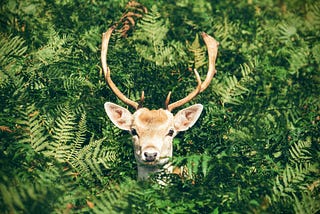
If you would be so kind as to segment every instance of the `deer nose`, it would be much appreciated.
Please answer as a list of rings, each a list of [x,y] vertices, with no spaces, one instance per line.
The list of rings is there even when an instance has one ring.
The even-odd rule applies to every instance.
[[[144,152],[144,155],[147,162],[151,162],[155,160],[157,155],[157,152],[150,152],[152,153],[148,152]]]

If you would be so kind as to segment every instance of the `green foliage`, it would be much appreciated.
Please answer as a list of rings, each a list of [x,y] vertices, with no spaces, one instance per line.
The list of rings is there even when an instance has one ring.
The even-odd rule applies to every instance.
[[[311,144],[303,142],[297,142],[289,149],[291,157],[290,161],[294,163],[293,167],[292,165],[287,164],[282,174],[276,177],[276,182],[273,188],[274,193],[273,196],[274,197],[273,201],[277,201],[279,199],[277,198],[286,197],[291,193],[295,193],[296,189],[291,187],[294,184],[301,183],[305,178],[306,175],[311,171],[313,167],[311,166],[309,161],[304,161],[312,158],[306,154],[310,153],[305,149],[310,148]],[[306,188],[300,185],[299,189],[304,189]],[[280,178],[283,180],[280,182]]]
[[[245,63],[242,65],[240,65],[241,74],[242,76],[240,80],[239,81],[235,75],[227,77],[221,82],[216,84],[216,88],[215,92],[221,97],[220,100],[223,106],[227,103],[236,105],[242,103],[241,99],[242,95],[249,92],[249,89],[245,88],[244,84],[248,84],[254,82],[254,81],[249,75],[253,72],[257,62],[251,63],[253,62],[248,62],[250,63],[249,65]]]
[[[188,49],[189,49],[189,51],[193,53],[194,57],[191,62],[193,64],[194,62],[194,66],[196,70],[197,69],[203,66],[207,63],[206,53],[204,49],[202,48],[201,47],[198,34],[197,34],[194,40]]]
[[[11,69],[13,70],[15,68],[10,68],[18,65],[15,65],[16,57],[20,57],[24,55],[27,49],[28,48],[24,46],[24,40],[21,38],[17,36],[13,37],[12,36],[6,37],[5,35],[1,35],[0,45],[1,45],[0,51],[1,51],[0,59],[1,67],[2,67],[0,75],[1,79],[0,86],[8,82],[10,78],[14,78],[14,73],[10,73]]]
[[[18,143],[21,144],[29,144],[35,152],[40,152],[44,150],[48,145],[48,136],[46,133],[45,128],[43,123],[43,119],[41,119],[39,115],[39,111],[37,111],[34,105],[30,105],[32,106],[27,106],[25,110],[24,108],[18,110],[19,116],[20,114],[21,119],[16,120],[16,124],[19,125],[22,130],[23,130],[20,137],[19,135]]]
[[[167,27],[169,23],[161,18],[160,14],[157,10],[157,7],[154,5],[149,12],[142,19],[139,23],[132,39],[134,40],[135,44],[135,49],[140,56],[147,61],[154,62],[156,66],[173,66],[177,65],[179,61],[175,60],[180,56],[181,59],[185,54],[182,43],[175,41],[166,41],[167,35],[169,28]]]
[[[318,213],[320,209],[320,134],[319,78],[320,50],[320,3],[312,1],[228,1],[213,2],[202,0],[156,1],[140,1],[149,10],[146,14],[126,6],[126,1],[81,1],[5,0],[0,3],[0,174],[0,209],[2,213],[240,213]],[[107,101],[118,102],[105,83],[101,72],[99,54],[102,32],[122,18],[123,11],[138,13],[124,39],[117,29],[109,42],[108,63],[112,71],[112,77],[122,91],[131,98],[138,99],[141,90],[146,90],[145,107],[161,108],[166,94],[173,90],[173,101],[183,97],[196,86],[192,69],[197,69],[203,79],[206,73],[208,60],[205,46],[198,33],[204,31],[215,37],[220,44],[217,61],[217,73],[208,89],[192,101],[204,104],[205,110],[195,127],[175,137],[173,163],[182,168],[182,176],[159,173],[147,182],[135,182],[137,172],[130,137],[118,129],[107,119],[102,104]],[[158,177],[169,182],[166,186],[159,185],[156,181]]]

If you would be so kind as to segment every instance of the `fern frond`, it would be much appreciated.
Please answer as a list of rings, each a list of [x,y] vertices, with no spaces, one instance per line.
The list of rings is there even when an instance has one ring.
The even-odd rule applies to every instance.
[[[194,63],[194,67],[197,69],[201,67],[207,63],[206,53],[205,49],[200,46],[199,37],[197,33],[196,36],[194,40],[190,46],[188,47],[189,51],[191,51],[193,53],[194,59],[192,63]]]
[[[70,54],[72,50],[70,48],[66,47],[65,47],[69,39],[66,35],[61,36],[55,31],[54,26],[48,26],[48,31],[46,32],[49,39],[48,43],[39,50],[33,53],[33,57],[36,62],[38,61],[45,65],[54,64],[52,63],[64,61],[69,54]]]
[[[314,170],[314,165],[313,167],[310,163],[307,163],[303,164],[297,164],[293,167],[286,165],[286,167],[281,176],[277,176],[273,188],[273,200],[275,201],[279,201],[282,197],[287,198],[290,200],[292,200],[293,195],[302,190],[307,192],[307,188],[304,183],[306,177],[310,172]]]
[[[308,150],[311,146],[311,141],[307,140],[308,141],[299,141],[293,144],[289,150],[291,156],[290,161],[292,161],[294,163],[299,164],[306,161],[311,159],[311,155],[309,151]]]
[[[136,181],[126,179],[126,181],[121,183],[120,185],[114,185],[107,190],[96,197],[95,196],[94,202],[93,213],[100,214],[108,213],[112,214],[123,213],[130,213],[135,212],[135,205],[129,202],[133,202],[132,198],[139,198],[143,196],[143,193],[139,191],[139,187]]]
[[[2,34],[0,34],[0,65],[3,67],[5,67],[13,61],[16,57],[23,56],[25,53],[27,49],[27,46],[24,45],[25,41],[21,38],[17,36],[14,37],[10,36],[9,37]]]
[[[103,144],[105,139],[95,140],[91,139],[90,143],[79,150],[78,149],[70,160],[71,165],[73,166],[74,170],[78,171],[79,174],[94,174],[101,181],[103,181],[103,169],[107,169],[111,167],[113,163],[117,161],[118,157],[117,156],[117,152],[110,147]]]
[[[319,213],[320,211],[320,202],[319,204],[320,199],[319,195],[315,196],[314,196],[310,193],[306,192],[301,194],[301,198],[297,197],[296,194],[293,194],[294,200],[293,206],[295,214],[312,214]]]
[[[311,145],[311,141],[298,141],[292,145],[289,151],[291,156],[290,162],[294,163],[294,167],[287,164],[281,176],[277,175],[273,188],[273,201],[277,201],[284,197],[290,199],[288,200],[293,200],[294,194],[302,190],[307,191],[308,187],[304,183],[305,178],[310,172],[314,171],[314,165],[311,164],[309,160],[311,159],[309,151],[307,150]]]
[[[254,71],[257,62],[256,60],[253,62],[249,62],[249,64],[246,64],[240,65],[241,72],[242,76],[240,80],[239,81],[235,75],[224,78],[222,82],[218,83],[216,87],[215,88],[216,93],[221,96],[221,102],[223,106],[227,103],[231,104],[238,105],[242,103],[242,95],[249,92],[249,89],[248,89],[243,85],[248,84],[249,80],[253,81],[253,80],[250,76]]]
[[[127,37],[128,33],[130,30],[130,29],[134,27],[136,23],[136,19],[140,18],[145,14],[148,12],[147,8],[141,4],[135,1],[129,1],[126,6],[126,11],[122,16],[118,24],[122,24],[121,30],[121,36],[123,37]]]
[[[64,162],[71,147],[70,145],[73,140],[75,136],[75,129],[76,125],[75,120],[76,118],[74,113],[70,110],[69,106],[61,106],[63,107],[59,107],[59,115],[56,119],[55,122],[55,126],[52,131],[52,136],[53,140],[48,147],[48,148],[44,153],[48,156],[54,157],[57,161]]]
[[[291,42],[293,38],[297,36],[297,30],[295,26],[295,25],[288,23],[282,23],[278,26],[279,32],[280,34],[279,39],[284,42]]]
[[[17,71],[20,71],[20,69],[17,70],[16,68],[20,68],[22,66],[18,64],[20,63],[15,63],[17,59],[17,58],[21,57],[26,53],[27,47],[24,43],[26,42],[21,38],[17,36],[13,37],[14,36],[7,36],[3,34],[0,34],[0,83],[0,87],[3,87],[6,82],[7,84],[9,79],[17,79],[16,74]]]
[[[19,140],[19,143],[26,143],[30,144],[33,149],[37,152],[43,151],[48,145],[48,136],[45,131],[44,122],[40,116],[38,111],[33,104],[26,107],[26,110],[25,108],[21,109],[18,110],[20,114],[20,119],[17,120],[17,123],[21,126],[23,131]]]
[[[290,64],[290,73],[298,75],[299,73],[299,69],[301,69],[303,67],[308,65],[308,54],[306,54],[310,52],[308,45],[303,47],[290,49],[288,52],[289,56],[288,55],[287,59]]]
[[[23,181],[16,177],[8,179],[3,183],[0,183],[0,189],[1,203],[3,203],[7,206],[4,206],[5,210],[0,210],[4,213],[36,213],[40,212],[51,213],[54,202],[49,200],[54,194],[58,193],[60,188],[59,184],[55,185],[55,189],[53,189],[52,176],[51,174],[51,179],[49,178],[50,182],[46,185],[44,180],[27,181]],[[48,206],[48,203],[52,203],[52,204]],[[1,176],[1,181],[3,178]],[[12,182],[17,182],[13,184]]]
[[[69,90],[73,91],[80,88],[78,87],[80,86],[87,86],[93,89],[94,85],[84,77],[79,77],[72,75],[70,77],[64,78],[62,79],[63,83],[63,86],[65,90]]]
[[[203,175],[205,177],[208,173],[210,169],[209,162],[211,159],[210,155],[204,154],[193,154],[195,155],[191,155],[183,157],[178,157],[174,159],[174,165],[181,166],[184,168],[182,174],[183,177],[194,181],[195,181],[198,175],[202,173],[202,177]],[[201,170],[200,172],[198,171]]]
[[[177,65],[178,63],[177,57],[186,55],[183,49],[183,45],[177,42],[165,42],[166,35],[169,30],[168,26],[168,22],[163,20],[160,15],[157,9],[156,5],[154,5],[149,13],[145,14],[141,21],[138,25],[132,39],[136,42],[135,47],[138,54],[143,58],[154,63],[159,66],[168,66]]]
[[[235,49],[236,47],[236,40],[234,36],[241,28],[240,23],[238,23],[231,21],[230,20],[228,16],[224,16],[222,20],[220,22],[216,22],[214,26],[214,31],[217,38],[219,38],[219,42],[230,49]]]
[[[319,65],[320,63],[320,43],[315,43],[317,44],[314,44],[311,51],[312,51],[312,55],[315,60]]]
[[[21,199],[20,195],[17,189],[14,188],[9,186],[10,187],[5,186],[4,184],[0,183],[0,193],[3,198],[5,204],[9,206],[8,209],[12,211],[23,210],[25,210],[25,208],[23,204],[23,199]]]
[[[66,161],[69,162],[70,162],[71,159],[76,159],[79,151],[80,151],[83,146],[86,139],[86,134],[87,130],[86,123],[86,115],[84,112],[81,116],[80,120],[77,127],[77,132],[76,130],[75,136],[70,146],[70,151],[66,157]]]
[[[316,27],[318,27],[319,29],[320,21],[320,4],[319,2],[315,2],[311,3],[311,2],[307,4],[306,3],[307,16],[307,20],[313,28]]]
[[[168,31],[168,27],[165,27],[165,23],[160,14],[158,11],[158,8],[154,5],[151,9],[149,13],[145,14],[145,16],[144,16],[139,24],[140,31],[135,32],[139,38],[145,38],[144,40],[150,42],[148,43],[153,44],[153,49],[155,49],[158,45],[162,43],[162,42],[165,38]]]
[[[224,79],[223,83],[218,84],[216,88],[216,93],[221,96],[221,101],[222,105],[225,105],[227,103],[231,104],[238,105],[242,103],[241,99],[241,95],[249,91],[247,89],[241,85],[237,78],[235,76],[231,76]]]
[[[291,198],[292,194],[296,192],[296,190],[292,185],[293,183],[297,183],[303,180],[305,176],[304,173],[291,167],[287,165],[281,177],[279,176],[276,177],[276,180],[273,187],[273,201],[277,202],[278,201],[282,198],[287,198],[285,197]]]
[[[259,63],[258,59],[256,58],[253,59],[247,63],[241,64],[240,67],[241,72],[242,76],[241,80],[240,81],[244,82],[248,83],[246,82],[252,81],[253,78],[249,75],[252,75],[255,70],[255,68]]]

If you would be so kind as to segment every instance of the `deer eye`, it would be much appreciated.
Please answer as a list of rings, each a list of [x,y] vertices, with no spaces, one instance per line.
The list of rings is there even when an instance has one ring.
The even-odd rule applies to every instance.
[[[138,136],[136,129],[131,129],[130,133],[131,131],[131,135],[136,136]]]
[[[174,130],[172,129],[170,129],[167,135],[171,137],[173,136],[174,132]]]

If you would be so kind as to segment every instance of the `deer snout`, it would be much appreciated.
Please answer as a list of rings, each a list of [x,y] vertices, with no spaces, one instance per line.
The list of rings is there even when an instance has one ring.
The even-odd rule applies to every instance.
[[[158,154],[157,152],[144,152],[145,161],[147,162],[151,162],[155,161]]]

